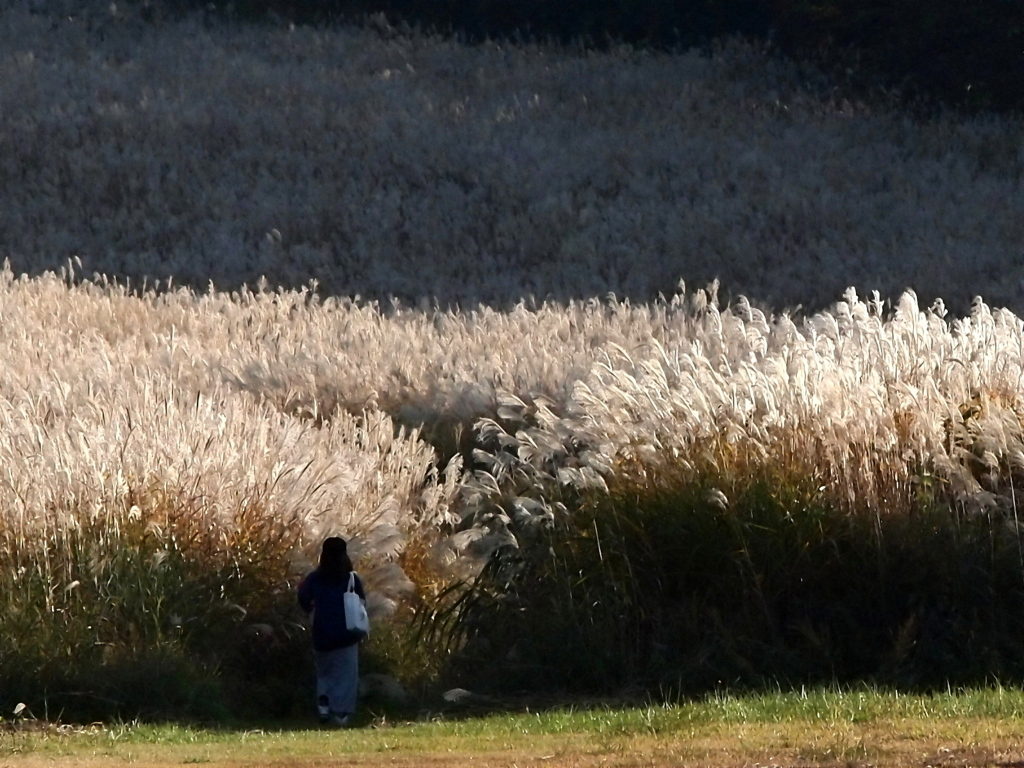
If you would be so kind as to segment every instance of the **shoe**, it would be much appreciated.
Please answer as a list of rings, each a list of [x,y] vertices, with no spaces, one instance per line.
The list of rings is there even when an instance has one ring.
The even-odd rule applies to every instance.
[[[341,727],[346,727],[351,723],[350,715],[346,714],[341,715],[335,715],[331,717],[331,722],[335,725]]]

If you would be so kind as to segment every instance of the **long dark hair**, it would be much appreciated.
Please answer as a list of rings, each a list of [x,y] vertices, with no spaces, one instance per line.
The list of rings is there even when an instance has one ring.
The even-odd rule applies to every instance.
[[[341,580],[347,578],[353,567],[351,560],[348,554],[346,541],[340,537],[335,536],[324,539],[317,569],[321,574],[332,580]]]

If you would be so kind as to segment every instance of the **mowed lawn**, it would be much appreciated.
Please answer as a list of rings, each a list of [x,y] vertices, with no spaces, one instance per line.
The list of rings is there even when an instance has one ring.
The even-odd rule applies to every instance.
[[[580,766],[1024,766],[1024,693],[1015,689],[994,688],[932,695],[904,695],[866,690],[713,697],[681,705],[614,708],[606,706],[468,717],[424,714],[418,721],[393,721],[381,716],[359,729],[329,731],[303,727],[209,730],[172,725],[125,725],[78,728],[6,722],[0,738],[0,766],[18,768],[41,766],[171,765],[198,764],[218,766]]]

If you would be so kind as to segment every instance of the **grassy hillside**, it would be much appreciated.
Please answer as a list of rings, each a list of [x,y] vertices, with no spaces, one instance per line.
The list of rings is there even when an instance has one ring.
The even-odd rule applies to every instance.
[[[9,257],[16,273],[60,268],[68,258],[81,257],[85,272],[192,285],[231,288],[260,280],[296,288],[317,279],[321,292],[374,299],[510,306],[522,298],[587,298],[612,292],[639,302],[674,293],[679,278],[698,286],[719,278],[724,296],[746,295],[763,306],[824,308],[851,286],[892,299],[912,287],[926,307],[938,296],[960,314],[978,294],[994,305],[1023,310],[1024,172],[1020,119],[985,117],[914,121],[902,112],[836,99],[827,77],[786,64],[759,47],[725,43],[713,56],[640,53],[620,47],[605,53],[526,45],[463,46],[451,40],[383,31],[205,23],[198,19],[152,25],[127,12],[92,7],[71,17],[6,10],[0,28],[0,80],[0,256]]]

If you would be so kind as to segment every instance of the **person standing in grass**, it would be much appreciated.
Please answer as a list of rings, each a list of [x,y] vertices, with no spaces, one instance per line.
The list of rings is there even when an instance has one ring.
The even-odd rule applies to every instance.
[[[301,607],[307,614],[312,613],[312,636],[317,680],[316,685],[319,720],[323,724],[349,725],[355,711],[358,687],[358,645],[367,635],[347,629],[344,595],[351,587],[365,603],[364,587],[359,577],[354,571],[345,540],[339,537],[329,537],[323,543],[318,567],[304,578],[298,588],[298,600]]]

